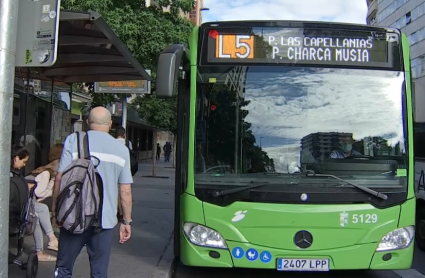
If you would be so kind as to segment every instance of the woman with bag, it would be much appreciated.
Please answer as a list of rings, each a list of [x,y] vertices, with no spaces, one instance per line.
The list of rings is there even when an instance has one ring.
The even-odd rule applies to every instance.
[[[37,188],[35,189],[35,193],[37,200],[37,202],[46,204],[51,212],[52,202],[52,195],[55,178],[63,148],[63,144],[56,144],[49,149],[48,164],[40,167],[32,171],[31,174],[34,178],[37,183]]]
[[[44,252],[44,244],[42,227],[49,239],[49,242],[47,248],[54,251],[58,251],[58,241],[53,231],[50,219],[49,211],[47,205],[43,204],[44,203],[33,202],[34,209],[35,215],[31,218],[36,221],[33,235],[34,239],[37,256],[39,262],[52,262],[56,261],[56,257],[48,254]],[[11,157],[11,167],[15,174],[25,167],[27,162],[29,158],[29,153],[26,149],[19,147],[13,147]],[[28,183],[28,189],[31,190],[35,185],[31,183]],[[25,189],[21,190],[24,191]],[[12,171],[11,174],[12,177]]]

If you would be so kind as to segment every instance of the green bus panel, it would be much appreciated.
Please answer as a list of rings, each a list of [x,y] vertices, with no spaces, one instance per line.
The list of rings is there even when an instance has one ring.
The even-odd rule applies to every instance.
[[[376,252],[379,241],[388,233],[400,227],[414,226],[414,216],[412,212],[415,206],[415,199],[407,200],[403,205],[381,210],[375,209],[369,205],[345,205],[337,206],[270,204],[247,203],[239,202],[225,208],[219,208],[213,205],[200,202],[196,197],[184,195],[181,202],[187,204],[187,213],[182,215],[182,224],[188,222],[201,224],[220,232],[227,244],[228,249],[220,249],[198,246],[191,243],[183,232],[180,239],[181,249],[180,258],[183,264],[192,266],[257,268],[276,269],[278,258],[309,259],[330,259],[330,269],[405,269],[410,268],[413,259],[414,241],[407,249]],[[294,244],[294,233],[307,228],[313,236],[313,245],[307,250],[302,250]],[[249,260],[246,254],[251,249],[255,249],[258,254],[258,258],[254,260]],[[232,252],[236,248],[241,248],[245,255],[237,259]],[[259,258],[263,252],[271,253],[270,261],[265,262]],[[232,221],[238,211],[244,212],[245,217],[237,222]],[[214,258],[209,255],[211,251],[219,252],[220,258]],[[341,213],[349,215],[348,222],[341,221]],[[201,206],[205,215],[205,222],[199,217]],[[383,258],[385,254],[391,254],[391,259],[386,262]],[[359,223],[363,218],[363,222],[377,222],[375,223]],[[401,220],[399,225],[399,215]]]
[[[409,52],[409,46],[406,36],[402,33],[402,42],[405,71],[407,110],[407,123],[409,166],[407,173],[409,185],[407,199],[403,204],[384,209],[378,209],[368,204],[338,205],[319,205],[281,204],[246,202],[239,202],[223,207],[201,201],[195,196],[194,179],[196,88],[198,49],[199,27],[195,27],[190,40],[190,63],[191,67],[189,134],[189,153],[187,185],[184,192],[180,197],[180,231],[176,231],[176,237],[180,236],[180,258],[183,264],[193,266],[216,267],[229,268],[233,267],[250,268],[277,269],[278,258],[307,259],[329,259],[330,270],[345,269],[410,269],[413,259],[414,241],[406,249],[377,252],[378,243],[387,233],[399,228],[415,225],[414,171],[412,99]],[[228,249],[221,249],[199,246],[191,243],[183,231],[183,223],[194,223],[202,225],[219,232],[226,242]],[[294,243],[294,235],[301,230],[308,230],[313,236],[313,245],[306,250],[298,248]],[[253,248],[259,254],[256,259],[248,259],[247,253]],[[244,250],[242,255],[235,256],[234,249]],[[267,260],[261,259],[262,253],[271,255]],[[391,254],[391,260],[383,257],[387,254]],[[215,258],[211,256],[211,252],[216,252]]]

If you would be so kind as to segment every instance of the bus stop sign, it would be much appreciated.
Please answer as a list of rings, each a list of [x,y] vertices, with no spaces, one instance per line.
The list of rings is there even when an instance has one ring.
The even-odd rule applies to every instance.
[[[51,67],[56,61],[57,55],[60,8],[60,0],[19,0],[18,22],[16,48],[16,67]]]

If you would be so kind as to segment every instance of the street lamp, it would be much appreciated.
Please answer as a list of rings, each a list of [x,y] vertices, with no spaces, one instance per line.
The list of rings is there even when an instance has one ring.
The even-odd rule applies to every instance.
[[[208,7],[203,7],[199,9],[198,21],[197,23],[198,23],[197,25],[199,26],[202,22],[201,20],[202,16],[201,12],[206,11],[210,10],[209,9]]]

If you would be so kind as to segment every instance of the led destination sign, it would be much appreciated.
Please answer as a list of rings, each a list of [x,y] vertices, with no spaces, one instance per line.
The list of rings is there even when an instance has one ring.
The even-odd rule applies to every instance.
[[[347,39],[315,37],[307,37],[303,38],[297,37],[288,37],[290,38],[272,36],[268,36],[268,42],[272,47],[272,59],[282,59],[285,57],[290,60],[307,60],[332,61],[341,62],[345,61],[360,62],[370,62],[370,55],[369,50],[373,48],[373,43],[372,39]],[[284,53],[280,53],[283,49]]]
[[[227,28],[222,30],[218,29],[207,30],[208,41],[207,58],[207,63],[264,63],[268,64],[285,63],[348,65],[373,66],[390,66],[394,58],[392,49],[399,44],[399,36],[395,33],[373,33],[365,31],[358,31],[342,30],[334,31],[317,29],[313,32],[302,28],[252,28],[252,32],[238,32]]]

